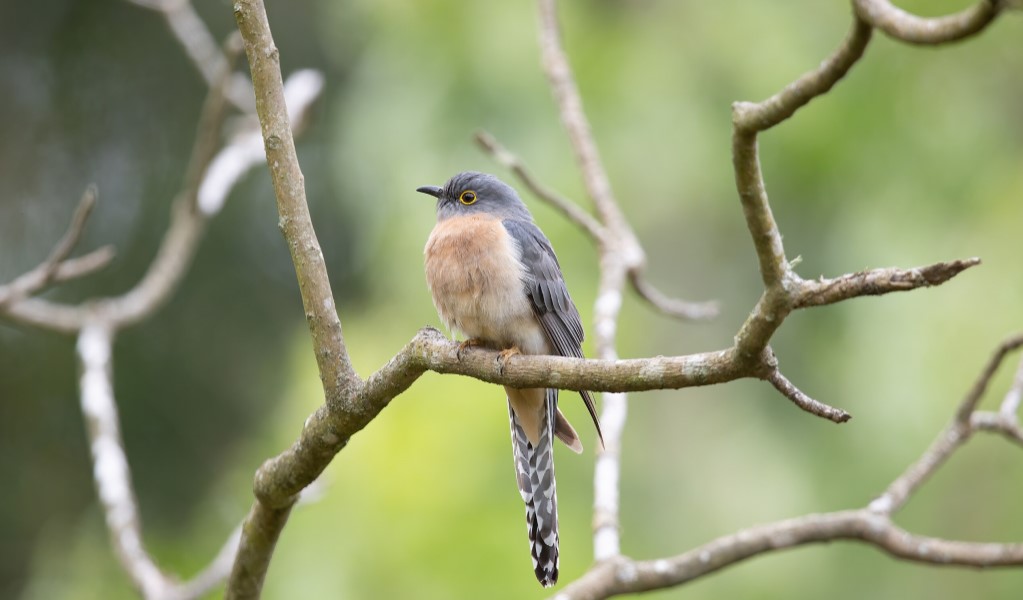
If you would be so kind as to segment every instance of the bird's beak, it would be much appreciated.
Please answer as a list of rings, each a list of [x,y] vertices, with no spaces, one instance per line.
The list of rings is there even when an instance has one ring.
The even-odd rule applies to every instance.
[[[417,192],[423,193],[434,197],[439,198],[442,192],[442,188],[437,186],[424,186],[417,188]]]

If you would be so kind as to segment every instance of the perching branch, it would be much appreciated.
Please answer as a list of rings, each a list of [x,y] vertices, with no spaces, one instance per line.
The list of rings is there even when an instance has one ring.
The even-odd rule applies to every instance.
[[[594,330],[600,360],[515,355],[500,365],[494,352],[478,349],[457,353],[458,346],[430,328],[422,331],[386,365],[364,382],[352,370],[304,197],[304,186],[284,112],[278,56],[260,0],[246,0],[235,3],[235,14],[249,57],[267,154],[281,217],[282,231],[291,248],[325,394],[325,403],[307,419],[300,438],[287,451],[268,461],[257,472],[254,487],[256,498],[245,526],[227,594],[230,599],[258,597],[275,547],[299,491],[314,481],[350,438],[373,420],[385,406],[427,370],[461,374],[504,385],[606,391],[603,410],[605,449],[598,455],[595,479],[595,555],[600,562],[580,581],[565,588],[566,597],[596,597],[675,584],[686,579],[670,559],[651,562],[654,573],[670,576],[656,580],[633,577],[648,566],[621,556],[618,522],[619,453],[626,412],[625,392],[713,384],[748,376],[768,380],[785,396],[809,412],[840,422],[849,415],[810,399],[781,375],[767,342],[792,310],[851,298],[938,284],[977,263],[975,259],[934,265],[911,271],[882,269],[814,282],[801,279],[786,259],[781,236],[770,209],[757,154],[756,134],[781,122],[812,99],[828,91],[862,55],[873,28],[858,18],[844,44],[824,63],[761,104],[735,103],[733,153],[736,184],[763,278],[764,293],[729,349],[695,355],[618,361],[615,340],[624,286],[630,280],[658,305],[665,302],[639,283],[645,257],[611,190],[560,39],[553,0],[540,0],[540,42],[543,66],[598,218],[539,185],[517,159],[484,135],[480,142],[530,187],[598,241],[601,267]],[[1016,564],[1018,549],[1010,545],[976,544],[915,537],[891,524],[884,515],[864,510],[807,517],[722,538],[719,566],[707,546],[698,556],[704,573],[760,552],[791,545],[844,537],[867,540],[900,557],[959,564]],[[771,537],[779,527],[787,537]],[[604,582],[609,571],[617,583]]]

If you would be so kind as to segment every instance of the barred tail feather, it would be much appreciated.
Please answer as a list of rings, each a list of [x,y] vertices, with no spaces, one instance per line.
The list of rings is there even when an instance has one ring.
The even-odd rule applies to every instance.
[[[557,501],[553,459],[553,415],[556,411],[557,390],[547,390],[547,407],[542,413],[538,443],[534,446],[529,440],[510,405],[509,409],[516,476],[520,494],[526,506],[527,529],[535,575],[544,588],[552,586],[557,582],[559,566],[559,541],[557,517]]]

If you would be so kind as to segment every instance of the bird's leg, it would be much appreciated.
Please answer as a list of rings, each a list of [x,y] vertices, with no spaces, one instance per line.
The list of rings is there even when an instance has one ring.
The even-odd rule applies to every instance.
[[[462,361],[462,356],[464,351],[470,348],[480,346],[484,346],[485,344],[484,340],[477,338],[469,338],[461,342],[460,342],[456,351],[456,358],[458,361]]]
[[[520,350],[516,345],[500,351],[497,358],[499,373],[503,375],[508,359],[512,356],[521,354]]]

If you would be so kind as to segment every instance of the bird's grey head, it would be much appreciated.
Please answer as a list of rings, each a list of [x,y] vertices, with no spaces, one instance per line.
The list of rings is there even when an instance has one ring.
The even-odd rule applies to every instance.
[[[441,221],[456,216],[466,216],[476,214],[489,214],[501,219],[510,219],[532,221],[531,215],[515,190],[492,175],[478,172],[468,171],[457,174],[449,179],[443,187],[431,186],[419,187],[417,191],[437,198],[437,220]]]

